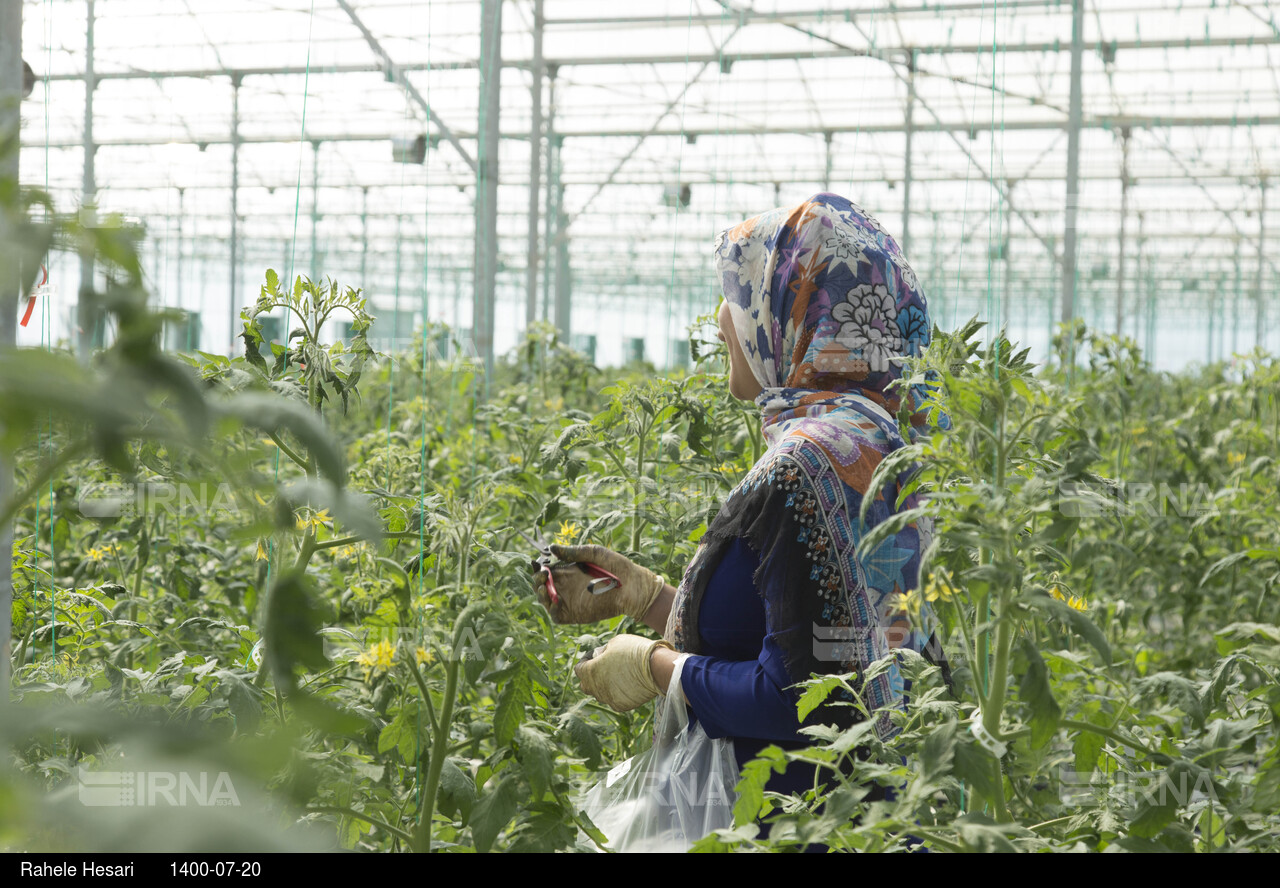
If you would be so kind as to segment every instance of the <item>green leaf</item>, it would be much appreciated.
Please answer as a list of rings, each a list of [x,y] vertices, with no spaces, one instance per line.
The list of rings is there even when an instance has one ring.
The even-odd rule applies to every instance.
[[[1019,689],[1019,697],[1030,709],[1031,744],[1033,748],[1040,748],[1054,736],[1061,718],[1061,710],[1053,696],[1047,668],[1034,642],[1029,637],[1023,637],[1020,648],[1021,658],[1024,662]]]
[[[970,811],[958,818],[955,822],[958,837],[962,845],[969,851],[983,853],[1007,853],[1017,851],[1016,847],[1010,840],[1009,835],[1028,834],[1023,827],[1011,824],[997,824],[986,816]]]
[[[840,686],[840,679],[835,676],[828,676],[819,680],[808,683],[797,704],[798,717],[801,724],[818,707],[824,703],[833,690]]]
[[[546,792],[550,785],[554,768],[554,754],[547,737],[539,731],[529,726],[520,726],[516,736],[516,753],[532,791],[532,800],[537,803]]]
[[[514,779],[502,778],[492,792],[483,795],[473,808],[470,824],[476,850],[481,853],[486,853],[492,848],[498,834],[511,820],[517,812],[517,793]]]
[[[452,816],[456,811],[461,822],[465,826],[469,820],[476,798],[476,788],[470,775],[457,765],[453,759],[446,758],[442,764],[440,776],[438,808],[447,816]]]
[[[220,407],[224,413],[238,419],[246,426],[266,432],[290,432],[304,445],[308,454],[315,459],[319,472],[335,484],[340,486],[345,480],[346,468],[340,447],[316,413],[305,404],[276,395],[254,392],[239,392],[227,399]]]
[[[1176,761],[1168,770],[1160,773],[1154,784],[1144,783],[1139,786],[1139,798],[1134,814],[1129,823],[1129,833],[1139,838],[1152,839],[1176,818],[1180,790],[1176,784],[1179,775],[1187,775],[1190,771]]]
[[[1101,734],[1087,730],[1081,730],[1073,740],[1074,766],[1079,775],[1086,775],[1092,773],[1096,768],[1105,739]]]
[[[602,757],[602,748],[600,740],[593,727],[587,722],[576,715],[569,715],[564,724],[563,732],[568,736],[569,742],[575,753],[584,759],[584,766],[591,771],[596,770],[600,765]]]
[[[773,773],[782,773],[787,765],[785,755],[779,747],[771,746],[761,750],[757,757],[744,766],[741,777],[736,786],[738,797],[733,810],[735,826],[739,827],[755,821],[761,814],[764,804],[764,789]]]
[[[1201,697],[1201,704],[1204,711],[1210,712],[1217,708],[1227,687],[1232,673],[1241,659],[1240,655],[1233,654],[1219,660],[1215,665],[1211,679],[1205,684]]]
[[[923,778],[938,778],[951,773],[956,747],[956,736],[957,722],[949,721],[938,726],[926,736],[919,749],[919,761]]]
[[[1202,728],[1205,721],[1205,714],[1201,698],[1196,684],[1184,676],[1170,671],[1162,671],[1136,681],[1135,687],[1138,692],[1145,695],[1158,695],[1166,697],[1170,704],[1178,708],[1189,717],[1197,729]]]
[[[524,709],[529,700],[530,683],[522,668],[512,678],[507,684],[500,696],[494,714],[494,723],[495,744],[499,749],[510,745],[517,728],[524,721]]]
[[[370,726],[368,720],[358,714],[334,705],[310,694],[296,692],[290,696],[290,702],[295,712],[306,721],[326,733],[356,738],[360,738]]]
[[[1110,645],[1101,631],[1085,613],[1071,608],[1067,603],[1056,600],[1044,594],[1037,594],[1020,599],[1032,607],[1050,615],[1066,623],[1098,652],[1106,665],[1110,665],[1112,656]]]
[[[689,428],[686,440],[691,450],[701,456],[710,456],[706,442],[712,433],[712,428],[701,413],[696,413],[690,419]]]
[[[267,665],[278,687],[292,691],[295,684],[294,669],[299,666],[314,671],[321,671],[328,665],[319,631],[321,627],[320,614],[312,604],[305,573],[289,570],[278,575],[269,594],[264,634]]]
[[[380,731],[377,747],[378,754],[384,754],[399,746],[402,734],[406,728],[403,718],[403,710]]]
[[[997,784],[995,778],[996,760],[987,752],[977,745],[976,741],[966,743],[967,737],[958,737],[954,752],[954,775],[968,784],[975,794],[986,801],[993,803],[997,796]]]

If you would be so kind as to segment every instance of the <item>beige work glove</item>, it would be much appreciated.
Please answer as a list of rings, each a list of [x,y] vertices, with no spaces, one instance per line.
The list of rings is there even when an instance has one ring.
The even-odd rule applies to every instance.
[[[640,623],[667,583],[663,578],[605,547],[594,545],[567,546],[551,545],[551,553],[566,563],[552,565],[553,580],[560,601],[552,604],[546,586],[546,574],[540,570],[535,578],[535,591],[539,599],[548,610],[554,622],[560,624],[578,624],[595,622],[627,614]],[[621,584],[619,588],[596,595],[587,590],[591,576],[577,566],[577,562],[594,563],[618,578]]]
[[[580,662],[574,667],[583,691],[618,712],[630,711],[646,703],[665,690],[659,688],[652,675],[651,658],[654,650],[659,647],[675,650],[666,641],[654,641],[635,635],[618,635],[607,644],[594,650],[591,657]]]

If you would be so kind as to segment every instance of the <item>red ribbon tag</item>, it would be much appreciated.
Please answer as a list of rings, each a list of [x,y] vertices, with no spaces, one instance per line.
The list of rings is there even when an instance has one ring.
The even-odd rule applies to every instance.
[[[48,280],[48,271],[46,267],[40,266],[43,274],[40,284],[33,290],[29,296],[26,310],[20,322],[20,326],[27,327],[32,315],[37,299],[37,294],[39,289],[47,284]]]

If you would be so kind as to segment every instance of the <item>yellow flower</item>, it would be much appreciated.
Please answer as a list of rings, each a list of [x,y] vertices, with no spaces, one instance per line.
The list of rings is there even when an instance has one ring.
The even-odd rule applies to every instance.
[[[257,548],[255,560],[257,561],[268,560],[268,552],[264,540],[260,539],[257,542]]]
[[[570,545],[579,535],[581,531],[577,524],[569,521],[562,521],[560,528],[554,539],[555,545]]]
[[[510,454],[508,458],[510,464],[518,465],[522,463],[522,457],[517,454]]]
[[[728,473],[736,471],[736,467],[731,464],[726,462],[717,467],[717,471],[724,473]]]
[[[122,548],[117,544],[110,544],[110,543],[98,548],[91,547],[87,550],[87,557],[91,560],[97,562],[105,561],[107,558],[120,552]]]
[[[939,600],[946,601],[951,601],[954,595],[954,591],[946,581],[935,575],[930,580],[924,588],[923,593],[926,601],[931,603]]]
[[[1066,603],[1070,608],[1082,612],[1086,610],[1088,606],[1086,600],[1080,597],[1073,595],[1069,596],[1063,593],[1062,589],[1058,584],[1054,584],[1050,590],[1050,596],[1055,599]]]
[[[418,665],[429,665],[434,662],[435,658],[434,654],[430,651],[423,647],[419,646],[415,652],[416,661]]]
[[[392,667],[395,653],[395,646],[389,641],[383,640],[376,643],[358,655],[356,659],[358,664],[364,667],[366,679],[372,675],[379,675],[385,673]]]
[[[297,521],[297,528],[301,530],[309,527],[314,528],[325,527],[333,520],[326,509],[317,512],[313,512],[310,518],[305,518],[299,517]]]
[[[1228,462],[1232,465],[1240,465],[1245,459],[1245,455],[1240,453],[1228,453]]]
[[[898,593],[893,601],[893,606],[896,612],[904,612],[911,616],[916,617],[920,616],[920,610],[921,600],[917,590],[913,590],[905,593]]]
[[[1137,436],[1142,434],[1146,432],[1146,425],[1138,425],[1130,429],[1130,434]]]

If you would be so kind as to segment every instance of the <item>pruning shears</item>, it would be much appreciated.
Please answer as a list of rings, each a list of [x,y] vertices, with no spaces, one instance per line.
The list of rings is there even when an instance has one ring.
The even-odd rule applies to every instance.
[[[551,569],[553,557],[550,547],[539,530],[535,529],[533,538],[521,531],[517,531],[526,542],[537,550],[538,555],[533,561],[534,565],[546,575],[546,585],[552,605],[559,603],[560,597],[555,587],[553,574]],[[588,582],[587,589],[592,595],[598,595],[620,587],[622,582],[614,575],[598,565],[588,562],[574,562],[580,570],[592,577]]]

